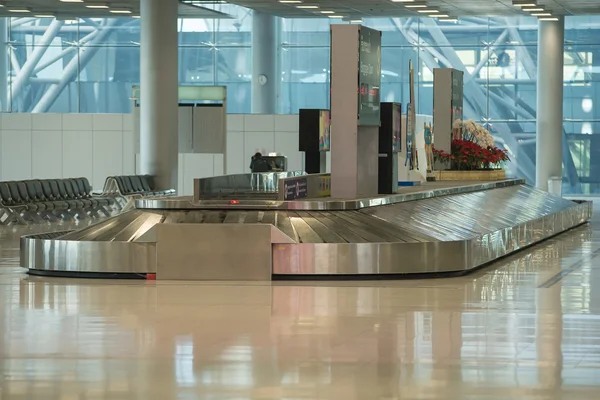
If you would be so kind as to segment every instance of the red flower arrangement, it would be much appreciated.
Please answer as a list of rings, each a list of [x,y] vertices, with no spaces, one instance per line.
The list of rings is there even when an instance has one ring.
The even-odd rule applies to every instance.
[[[451,146],[451,153],[449,154],[441,150],[433,149],[434,161],[439,162],[445,165],[450,165],[452,170],[470,170],[493,169],[499,168],[502,163],[510,160],[507,151],[494,147],[483,148],[478,144],[471,140],[457,139],[453,139]]]

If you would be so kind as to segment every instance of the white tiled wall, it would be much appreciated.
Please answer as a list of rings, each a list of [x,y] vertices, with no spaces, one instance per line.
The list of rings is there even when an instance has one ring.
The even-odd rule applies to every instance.
[[[13,180],[37,178],[88,177],[94,188],[99,189],[103,186],[106,176],[134,174],[137,169],[132,119],[130,114],[16,114],[0,114],[0,180]],[[248,172],[250,158],[256,151],[284,153],[288,158],[288,170],[303,170],[303,156],[298,150],[298,115],[244,115],[234,114],[228,116],[227,174]],[[223,154],[179,154],[179,185],[181,194],[191,194],[193,178],[223,175]]]

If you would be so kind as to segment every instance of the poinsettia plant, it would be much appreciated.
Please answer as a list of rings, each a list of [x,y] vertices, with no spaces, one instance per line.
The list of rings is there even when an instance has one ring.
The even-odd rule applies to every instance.
[[[510,161],[507,151],[499,148],[494,145],[493,137],[486,129],[470,120],[464,123],[463,133],[462,138],[453,138],[451,145],[451,152],[447,153],[442,150],[433,149],[434,161],[451,167],[451,169],[464,170],[470,170],[493,169],[500,168],[504,162]]]

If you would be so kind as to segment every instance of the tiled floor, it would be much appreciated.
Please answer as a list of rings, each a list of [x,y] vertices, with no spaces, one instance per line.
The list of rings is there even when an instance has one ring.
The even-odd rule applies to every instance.
[[[495,399],[560,400],[600,399],[600,219],[465,278],[414,281],[317,283],[192,283],[55,279],[28,277],[18,266],[17,236],[25,232],[1,227],[0,242],[0,399],[82,400],[87,399],[432,399]]]

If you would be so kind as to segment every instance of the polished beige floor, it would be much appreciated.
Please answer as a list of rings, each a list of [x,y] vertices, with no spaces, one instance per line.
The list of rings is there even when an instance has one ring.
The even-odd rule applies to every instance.
[[[56,279],[28,277],[18,266],[18,236],[33,229],[0,228],[0,399],[86,400],[91,399],[423,399],[461,399],[484,400],[498,399],[555,400],[600,399],[600,219],[591,224],[556,238],[467,277],[451,279],[383,282],[261,283],[193,283]]]

